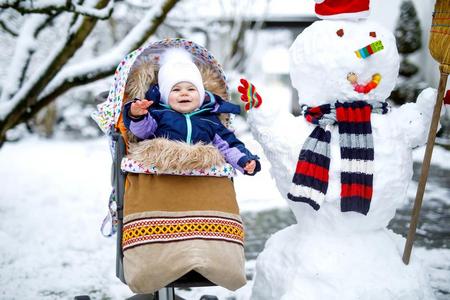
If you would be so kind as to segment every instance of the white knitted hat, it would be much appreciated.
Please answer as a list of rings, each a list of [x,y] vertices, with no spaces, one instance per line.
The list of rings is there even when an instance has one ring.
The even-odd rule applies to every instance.
[[[202,105],[205,95],[205,91],[201,74],[199,70],[192,60],[191,56],[187,51],[177,48],[167,50],[162,54],[160,68],[158,74],[158,81],[161,97],[161,101],[166,104],[168,103],[168,97],[173,86],[180,82],[190,82],[197,88],[200,98],[200,106]]]

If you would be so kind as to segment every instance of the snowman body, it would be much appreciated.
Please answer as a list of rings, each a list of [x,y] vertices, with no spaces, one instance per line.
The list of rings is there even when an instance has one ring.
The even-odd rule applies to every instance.
[[[329,180],[325,200],[317,211],[306,203],[287,200],[297,220],[296,224],[273,235],[258,258],[252,299],[427,299],[431,296],[426,276],[419,262],[415,258],[408,267],[400,260],[405,240],[386,228],[398,207],[405,203],[408,184],[412,177],[412,148],[425,143],[436,95],[435,90],[427,89],[421,93],[416,103],[406,104],[385,114],[371,114],[371,123],[374,148],[373,173],[373,193],[368,215],[355,212],[341,212],[340,204],[342,164],[340,154],[338,126],[331,128]],[[399,58],[393,35],[381,26],[369,21],[353,21],[327,20],[315,22],[298,36],[290,49],[291,82],[298,92],[300,104],[312,107],[330,103],[359,101],[386,101],[395,85],[398,74]],[[291,185],[299,153],[305,141],[316,125],[309,124],[303,116],[295,117],[279,109],[274,101],[266,100],[262,106],[249,112],[249,119],[254,137],[260,142],[271,164],[271,172],[282,195],[286,197]],[[382,44],[384,48],[364,59],[358,56],[356,52],[374,43]],[[361,92],[376,76],[381,78],[376,87],[365,93]]]

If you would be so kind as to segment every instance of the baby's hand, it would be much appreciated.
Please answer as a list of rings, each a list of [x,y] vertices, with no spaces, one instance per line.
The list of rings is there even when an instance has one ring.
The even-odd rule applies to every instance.
[[[153,101],[145,99],[141,99],[143,100],[138,100],[134,102],[131,104],[130,113],[132,117],[136,117],[140,116],[145,115],[148,113],[148,109],[153,103]]]
[[[248,174],[253,174],[254,170],[255,170],[256,164],[255,160],[250,160],[252,161],[248,161],[245,166],[244,169]]]

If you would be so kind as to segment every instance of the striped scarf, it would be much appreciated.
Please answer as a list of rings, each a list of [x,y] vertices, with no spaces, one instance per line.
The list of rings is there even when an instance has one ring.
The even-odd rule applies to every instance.
[[[337,124],[339,130],[341,161],[341,212],[354,211],[366,215],[369,211],[372,194],[374,149],[370,116],[372,112],[384,114],[388,113],[388,105],[384,102],[374,102],[370,104],[364,101],[357,101],[353,102],[338,102],[305,109],[304,116],[308,122],[318,125],[306,140],[301,150],[290,190],[287,196],[292,201],[308,203],[317,211],[325,199],[328,186],[330,159],[331,126]]]

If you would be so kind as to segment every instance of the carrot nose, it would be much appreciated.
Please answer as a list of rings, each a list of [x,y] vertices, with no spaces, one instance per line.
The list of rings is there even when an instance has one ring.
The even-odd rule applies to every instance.
[[[359,58],[365,59],[375,53],[380,51],[384,49],[384,47],[381,40],[379,40],[366,46],[360,49],[355,51],[356,56]]]

